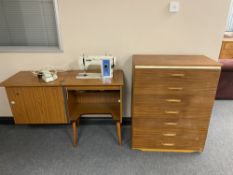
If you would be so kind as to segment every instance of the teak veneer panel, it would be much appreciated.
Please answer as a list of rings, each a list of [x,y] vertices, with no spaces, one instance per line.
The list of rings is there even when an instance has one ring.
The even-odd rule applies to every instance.
[[[204,118],[198,119],[177,118],[171,117],[155,118],[157,119],[145,118],[138,118],[134,119],[134,128],[132,128],[136,131],[155,131],[165,129],[183,129],[188,131],[189,130],[207,130],[208,128],[209,123],[209,119]]]
[[[141,65],[150,66],[155,66],[153,65],[160,66],[197,66],[195,67],[202,66],[215,66],[219,67],[219,64],[215,61],[205,56],[201,55],[134,55],[133,58],[133,65],[136,66],[138,65],[143,66]]]
[[[65,110],[63,93],[63,89],[60,87],[7,87],[6,89],[8,97],[14,118],[16,124],[41,124],[46,123],[50,124],[67,123],[67,119]]]

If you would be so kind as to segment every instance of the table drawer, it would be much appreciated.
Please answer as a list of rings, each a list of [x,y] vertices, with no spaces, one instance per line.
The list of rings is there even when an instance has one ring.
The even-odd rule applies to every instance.
[[[213,70],[207,70],[209,71],[203,70],[167,70],[147,69],[136,69],[134,77],[134,94],[189,94],[212,91],[216,89],[215,85],[216,85],[217,78],[219,74],[219,71]]]
[[[134,131],[143,132],[157,132],[158,130],[169,129],[197,130],[201,130],[205,131],[208,130],[209,123],[209,119],[208,118],[198,119],[177,118],[167,117],[168,118],[159,118],[155,119],[145,118],[133,118],[133,129]]]
[[[154,149],[167,149],[196,150],[200,150],[204,147],[206,136],[206,132],[199,131],[191,132],[187,132],[181,131],[173,132],[169,131],[171,132],[152,132],[148,134],[136,132],[133,132],[132,146],[133,148]]]

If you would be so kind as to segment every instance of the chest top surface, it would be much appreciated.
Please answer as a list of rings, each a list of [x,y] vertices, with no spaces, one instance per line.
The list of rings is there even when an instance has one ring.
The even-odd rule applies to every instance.
[[[205,56],[201,55],[134,55],[133,58],[133,64],[136,66],[197,66],[204,67],[202,66],[209,67],[207,66],[212,67],[220,68],[220,64],[217,62]]]

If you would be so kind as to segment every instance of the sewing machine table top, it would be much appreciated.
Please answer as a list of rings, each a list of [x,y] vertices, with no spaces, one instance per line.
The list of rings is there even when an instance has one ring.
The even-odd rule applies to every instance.
[[[101,73],[79,73],[76,77],[76,79],[101,79],[102,77],[101,78]]]
[[[36,86],[121,86],[124,84],[123,77],[123,71],[121,70],[114,70],[113,77],[114,78],[108,79],[76,79],[76,76],[80,73],[84,71],[80,70],[76,70],[74,71],[68,71],[58,72],[58,79],[54,81],[50,82],[47,83],[42,80],[37,78],[37,76],[33,75],[31,71],[21,71],[17,73],[1,83],[0,86],[9,87],[17,87],[21,86],[25,87]],[[87,71],[93,73],[97,73],[94,71]]]

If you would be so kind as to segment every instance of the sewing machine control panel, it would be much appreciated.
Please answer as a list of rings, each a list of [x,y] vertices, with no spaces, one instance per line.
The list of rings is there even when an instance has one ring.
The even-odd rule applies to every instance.
[[[102,61],[103,66],[102,64],[102,70],[103,68],[102,72],[102,76],[105,77],[110,77],[111,73],[110,70],[111,70],[110,66],[111,68],[110,61],[111,60],[105,59]]]

